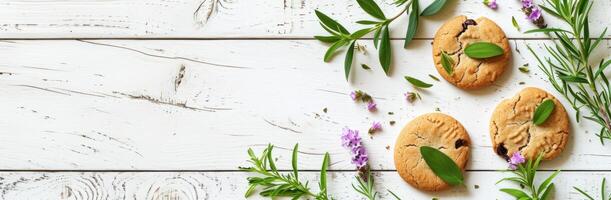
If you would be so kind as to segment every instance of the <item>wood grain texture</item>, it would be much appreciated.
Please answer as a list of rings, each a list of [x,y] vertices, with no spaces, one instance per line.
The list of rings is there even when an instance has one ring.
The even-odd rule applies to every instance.
[[[175,38],[311,38],[314,34],[325,34],[313,13],[314,9],[318,9],[347,25],[349,30],[355,31],[362,27],[353,23],[358,20],[371,19],[353,0],[199,0],[124,0],[102,1],[89,0],[79,1],[64,0],[38,1],[6,0],[0,3],[0,37],[5,38]],[[446,20],[454,16],[463,14],[472,17],[487,16],[500,25],[510,38],[543,37],[543,35],[534,35],[522,34],[513,27],[511,21],[512,15],[517,19],[524,32],[535,27],[526,20],[518,0],[499,1],[499,9],[495,11],[484,6],[480,0],[456,0],[449,3],[443,11],[432,17],[422,17],[422,21],[416,38],[431,38],[439,26]],[[608,11],[611,6],[611,1],[596,0],[590,17],[592,33],[600,33],[604,27],[611,27],[611,15]],[[407,16],[402,16],[391,26],[393,38],[404,38],[407,27]],[[393,15],[401,9],[391,5],[391,0],[378,1],[387,16]],[[559,20],[544,14],[545,20],[552,26],[560,25]],[[423,8],[433,0],[422,0],[421,4]],[[611,32],[607,32],[606,37],[611,37]]]
[[[438,82],[428,78],[428,74],[437,74],[432,64],[430,40],[415,40],[413,50],[403,50],[401,41],[393,41],[394,63],[390,78],[386,77],[378,66],[376,52],[358,53],[350,85],[343,79],[342,58],[336,58],[330,63],[322,63],[322,54],[327,46],[312,40],[277,40],[273,41],[227,40],[200,41],[186,40],[137,40],[35,41],[9,40],[0,42],[0,87],[0,156],[0,169],[180,170],[227,170],[245,164],[247,147],[260,150],[270,143],[277,145],[275,153],[282,160],[290,159],[290,150],[295,143],[300,143],[300,166],[304,169],[319,169],[323,152],[331,152],[333,170],[351,170],[348,152],[340,146],[341,129],[346,126],[360,130],[364,134],[373,121],[383,121],[383,131],[364,139],[374,169],[393,170],[392,150],[395,138],[403,125],[416,116],[439,109],[460,121],[468,131],[473,142],[471,160],[467,168],[473,170],[493,170],[506,168],[505,162],[493,153],[488,134],[488,121],[493,109],[502,99],[511,97],[524,86],[535,86],[544,88],[556,95],[546,82],[526,49],[527,44],[540,51],[541,45],[550,41],[512,40],[513,58],[506,73],[492,87],[475,91],[462,91],[444,81]],[[544,169],[607,170],[611,162],[610,146],[601,146],[595,135],[598,126],[588,122],[576,123],[571,110],[572,130],[567,148],[560,157],[544,165]],[[419,91],[424,99],[411,104],[406,102],[402,93],[416,90],[403,79],[402,75],[409,75],[435,84],[432,88]],[[369,113],[363,104],[353,103],[347,94],[356,88],[371,93],[380,108],[376,113]],[[592,58],[600,59],[611,45],[607,39]],[[530,63],[531,73],[520,73],[518,67]],[[367,63],[373,70],[364,70],[357,66],[361,63]],[[289,162],[281,162],[278,167],[288,170]],[[393,127],[389,121],[397,121]]]
[[[43,173],[21,172],[15,173],[3,171],[0,175],[0,199],[12,200],[16,199],[31,200],[55,200],[59,199],[82,200],[113,199],[181,200],[228,199],[245,199],[243,195],[248,186],[246,179],[249,174],[238,172],[208,172],[204,173],[194,172],[68,172]],[[416,190],[403,181],[395,172],[375,172],[374,176],[377,183],[376,188],[380,193],[381,199],[393,199],[385,189],[391,190],[405,200],[417,200],[437,198],[442,199],[492,199],[507,200],[514,199],[497,190],[507,187],[519,188],[519,186],[509,183],[494,184],[500,179],[508,175],[500,172],[465,172],[466,182],[465,187],[456,187],[446,191],[434,193],[427,193]],[[555,186],[554,199],[584,199],[571,187],[578,186],[594,195],[599,195],[600,182],[602,178],[611,176],[610,172],[563,172],[554,179]],[[329,193],[336,199],[363,199],[350,187],[353,182],[354,172],[329,172]],[[304,180],[309,180],[313,191],[317,191],[318,172],[303,172],[300,177]],[[549,176],[550,172],[539,172],[536,180],[540,181]],[[263,199],[256,194],[247,199]]]

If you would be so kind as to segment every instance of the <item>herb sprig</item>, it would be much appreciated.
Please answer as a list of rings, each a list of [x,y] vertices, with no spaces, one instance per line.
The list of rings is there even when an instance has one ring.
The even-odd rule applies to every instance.
[[[611,200],[611,196],[610,194],[608,199],[606,199],[606,195],[606,191],[605,193],[606,188],[605,184],[606,180],[607,179],[603,178],[601,186],[601,194],[600,199],[603,200]],[[590,195],[582,190],[582,189],[576,187],[572,187],[580,193],[585,197],[586,197],[590,200],[594,200],[594,198]]]
[[[322,12],[315,10],[317,16],[323,29],[330,33],[330,36],[313,36],[320,41],[331,44],[324,57],[324,61],[328,62],[338,51],[344,47],[348,47],[345,58],[344,67],[346,80],[348,80],[353,63],[354,51],[357,40],[372,32],[374,33],[373,38],[374,47],[378,49],[379,62],[386,75],[389,75],[392,58],[392,54],[390,38],[390,30],[389,25],[405,13],[409,15],[407,31],[405,38],[404,49],[411,42],[417,32],[419,16],[430,16],[439,12],[447,2],[447,0],[436,0],[432,3],[420,13],[419,0],[395,0],[394,3],[397,7],[404,7],[397,14],[387,17],[374,0],[356,0],[360,7],[368,14],[375,19],[371,20],[360,20],[355,23],[368,26],[368,28],[361,29],[351,33],[342,25]]]
[[[607,28],[596,38],[590,38],[588,15],[594,3],[587,0],[546,0],[549,6],[539,5],[543,10],[552,15],[559,18],[569,25],[570,29],[566,30],[558,28],[544,28],[527,31],[527,33],[544,32],[555,42],[554,46],[544,46],[551,57],[540,58],[529,46],[528,48],[538,61],[539,66],[555,89],[564,96],[576,112],[576,118],[579,122],[581,110],[587,110],[591,115],[583,117],[599,124],[600,130],[598,134],[600,141],[604,144],[604,139],[611,139],[611,86],[604,71],[611,64],[611,60],[602,59],[597,67],[589,63],[590,56],[600,43],[607,30]]]
[[[507,188],[500,189],[500,191],[504,192],[518,199],[541,200],[546,200],[550,194],[554,187],[554,183],[552,183],[553,178],[558,175],[559,171],[556,171],[540,184],[538,186],[535,182],[535,178],[538,167],[543,156],[541,153],[534,161],[530,159],[525,163],[520,163],[515,166],[517,169],[511,172],[516,176],[508,177],[504,178],[498,181],[497,184],[504,181],[509,181],[517,183],[522,187],[522,190],[519,189]]]
[[[248,167],[240,167],[240,170],[248,172],[260,174],[257,176],[248,177],[249,187],[245,193],[245,197],[250,196],[258,186],[264,189],[259,194],[264,197],[268,197],[272,198],[277,197],[290,197],[293,199],[298,199],[302,197],[312,197],[318,200],[326,200],[330,199],[327,193],[326,171],[329,164],[329,155],[327,152],[324,157],[320,175],[319,188],[320,192],[316,193],[312,192],[309,187],[307,182],[304,183],[299,180],[299,172],[297,166],[298,143],[294,146],[292,154],[292,173],[282,174],[277,169],[272,155],[273,145],[270,144],[266,149],[264,149],[260,156],[256,156],[253,150],[249,147],[248,152],[250,158],[249,162],[254,166]]]

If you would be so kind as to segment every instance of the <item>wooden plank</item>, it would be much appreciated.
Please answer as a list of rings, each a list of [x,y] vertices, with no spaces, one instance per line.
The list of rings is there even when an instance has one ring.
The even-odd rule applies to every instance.
[[[2,172],[0,176],[0,181],[2,193],[0,199],[34,199],[39,200],[54,199],[152,199],[156,200],[167,199],[179,200],[214,199],[244,199],[243,195],[248,186],[246,179],[249,174],[238,172],[95,172],[59,172],[49,173],[27,172]],[[507,187],[519,188],[519,186],[509,183],[494,184],[500,179],[509,175],[499,172],[466,172],[466,183],[464,187],[456,187],[444,192],[427,193],[416,190],[403,181],[395,172],[375,172],[376,188],[380,193],[381,199],[393,199],[385,189],[391,190],[403,199],[412,200],[431,199],[435,197],[442,199],[514,199],[498,190]],[[611,177],[610,172],[563,172],[554,179],[555,188],[555,199],[585,199],[571,187],[578,186],[596,196],[600,195],[599,184],[603,177]],[[328,186],[329,192],[335,199],[361,199],[351,187],[353,181],[354,172],[329,172]],[[313,191],[317,191],[318,172],[302,172],[300,177],[304,180],[309,180]],[[536,180],[540,182],[550,174],[550,172],[539,172]],[[254,194],[250,199],[265,199]]]
[[[511,40],[514,56],[508,70],[494,86],[478,91],[461,91],[444,81],[435,82],[427,74],[436,74],[430,54],[430,40],[415,41],[413,50],[402,50],[400,41],[393,41],[394,63],[391,77],[386,77],[378,66],[376,52],[358,53],[350,84],[343,79],[342,58],[337,58],[330,63],[322,63],[322,55],[327,46],[312,40],[246,41],[242,40],[202,41],[185,40],[177,41],[158,40],[24,41],[0,41],[0,109],[3,113],[0,121],[0,169],[69,169],[116,170],[234,169],[245,163],[247,147],[252,147],[259,151],[269,143],[278,145],[275,153],[281,161],[279,168],[289,169],[290,150],[298,141],[301,152],[299,162],[303,169],[319,169],[323,153],[330,152],[333,160],[332,169],[353,170],[347,150],[340,146],[341,129],[347,126],[365,132],[373,121],[382,121],[384,131],[364,139],[374,169],[393,170],[392,150],[395,138],[403,125],[416,116],[439,109],[461,121],[473,139],[470,169],[481,170],[505,169],[506,163],[492,152],[488,132],[489,116],[498,102],[513,95],[524,86],[537,86],[553,91],[545,81],[526,49],[526,43],[540,51],[541,41]],[[576,123],[571,111],[572,129],[567,149],[560,157],[544,166],[548,169],[597,170],[607,169],[611,162],[610,146],[602,146],[594,135],[598,129],[590,122]],[[404,100],[403,92],[415,90],[403,79],[403,75],[410,75],[435,84],[432,88],[420,91],[424,100],[409,104]],[[354,89],[362,89],[374,96],[379,108],[378,112],[369,113],[363,104],[353,103],[347,94]],[[531,73],[520,73],[518,67],[530,63]],[[364,70],[357,66],[363,62],[371,66],[373,70]],[[611,47],[608,40],[602,43],[602,50]],[[605,52],[596,52],[593,58],[601,57]],[[393,127],[389,121],[397,121]]]
[[[173,38],[310,38],[315,35],[324,33],[313,13],[314,9],[320,9],[354,31],[364,26],[354,25],[355,20],[372,19],[361,10],[354,0],[268,0],[248,1],[226,0],[177,0],[173,1],[159,0],[74,1],[65,0],[43,1],[7,0],[0,3],[0,38]],[[479,1],[453,1],[440,13],[433,17],[423,17],[417,38],[431,38],[442,23],[453,16],[464,14],[471,17],[487,16],[499,24],[510,38],[545,37],[541,35],[522,34],[513,27],[511,21],[512,15],[517,19],[523,31],[535,28],[526,18],[520,10],[521,6],[517,0],[499,2],[500,7],[496,11],[488,8]],[[595,1],[590,17],[592,33],[598,34],[611,25],[608,9],[611,8],[611,1]],[[403,38],[406,32],[407,16],[402,16],[391,26],[393,38]],[[393,15],[400,10],[388,1],[382,2],[378,1],[388,16]],[[544,14],[546,21],[552,26],[561,25],[559,21],[550,15]],[[423,8],[433,0],[425,0],[421,2]],[[611,32],[608,32],[605,37],[611,37]]]

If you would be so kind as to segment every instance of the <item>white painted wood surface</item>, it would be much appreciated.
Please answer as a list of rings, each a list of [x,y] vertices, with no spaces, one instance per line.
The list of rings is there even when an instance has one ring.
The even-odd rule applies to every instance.
[[[103,172],[63,172],[59,173],[35,172],[7,172],[0,174],[1,191],[0,198],[7,199],[42,200],[71,199],[151,199],[160,200],[243,199],[247,184],[244,172]],[[377,172],[374,176],[377,182],[376,188],[380,193],[380,199],[395,199],[387,192],[387,188],[405,200],[426,200],[436,197],[443,200],[478,199],[513,199],[498,190],[502,188],[518,188],[519,186],[512,183],[495,183],[506,175],[500,172],[466,172],[465,187],[456,187],[444,192],[430,193],[419,191],[411,187],[406,183],[394,172]],[[554,180],[556,188],[553,199],[574,200],[584,199],[571,186],[580,184],[584,190],[589,192],[595,197],[599,196],[602,177],[611,177],[610,172],[564,172]],[[354,172],[332,172],[327,175],[334,184],[328,185],[329,193],[336,199],[348,199],[352,200],[364,199],[352,191],[351,185],[354,181]],[[303,172],[300,177],[313,183],[318,182],[318,172]],[[544,180],[551,172],[540,172],[539,177]],[[265,199],[253,194],[249,200]],[[311,184],[312,191],[318,191],[316,184]]]
[[[499,11],[488,10],[479,0],[456,1],[438,16],[423,19],[417,38],[407,50],[401,47],[406,25],[405,17],[392,27],[394,62],[391,77],[386,77],[378,66],[377,57],[370,40],[361,42],[369,51],[357,53],[350,83],[343,79],[343,57],[339,56],[330,63],[322,63],[322,55],[328,46],[310,39],[313,35],[323,33],[313,15],[313,9],[320,9],[346,24],[367,17],[353,0],[276,0],[197,0],[32,1],[9,0],[0,2],[0,74],[0,199],[242,199],[248,174],[235,171],[246,163],[246,148],[251,147],[260,152],[268,143],[275,143],[279,169],[289,169],[290,150],[295,143],[300,143],[299,164],[306,178],[315,182],[323,152],[331,153],[330,192],[338,199],[358,199],[350,186],[353,174],[347,151],[340,146],[341,129],[346,126],[365,132],[373,121],[383,121],[383,131],[364,140],[379,184],[388,187],[406,199],[512,199],[497,190],[504,185],[493,184],[505,175],[495,170],[505,169],[506,163],[492,152],[488,132],[488,119],[497,103],[527,86],[541,87],[557,95],[542,77],[525,45],[529,45],[539,51],[543,44],[551,44],[543,36],[522,34],[511,26],[511,16],[515,16],[524,31],[533,28],[523,17],[517,0],[501,1]],[[417,115],[433,111],[437,108],[457,118],[468,130],[473,141],[471,159],[466,174],[468,186],[440,193],[422,193],[410,187],[395,174],[392,153],[394,140],[403,125]],[[443,81],[437,82],[427,77],[429,73],[439,77],[432,65],[430,39],[438,27],[447,19],[460,13],[473,17],[484,15],[496,21],[512,40],[513,57],[508,70],[496,84],[483,90],[462,91]],[[598,144],[596,125],[588,122],[576,123],[571,108],[572,131],[567,150],[557,159],[543,164],[542,169],[566,169],[556,178],[556,199],[582,199],[570,187],[581,186],[596,192],[601,177],[610,177],[611,147]],[[609,25],[611,1],[596,1],[591,16],[593,35]],[[420,91],[424,99],[411,104],[404,101],[403,92],[416,90],[402,79],[404,75],[410,75],[435,84],[432,88]],[[347,94],[357,88],[374,95],[379,112],[369,113],[363,104],[354,104]],[[610,39],[606,39],[593,58],[609,57]],[[381,5],[387,14],[396,10],[388,0]],[[531,73],[522,73],[517,69],[525,63],[530,63]],[[556,25],[559,21],[545,15],[549,24]],[[360,63],[371,65],[372,70],[360,69]],[[349,25],[349,29],[356,30],[358,26]],[[379,187],[385,198],[385,188]]]
[[[362,26],[356,26],[353,22],[363,19],[371,19],[357,4],[355,0],[117,0],[109,1],[87,0],[78,1],[64,0],[38,1],[5,0],[0,2],[0,36],[11,38],[113,38],[117,37],[192,38],[311,38],[316,34],[325,34],[313,13],[313,9],[320,9],[339,21],[353,31]],[[518,0],[503,0],[497,12],[486,7],[478,0],[456,0],[450,2],[446,9],[434,17],[422,17],[421,27],[416,38],[431,38],[436,30],[448,17],[462,14],[472,17],[487,16],[499,24],[510,38],[545,37],[542,35],[534,35],[523,34],[513,28],[510,17],[515,16],[524,31],[535,28],[524,17]],[[609,27],[611,15],[608,9],[611,5],[611,0],[595,0],[596,4],[592,10],[590,21],[601,26],[591,26],[592,33],[600,33],[604,27]],[[406,30],[407,18],[404,14],[391,26],[393,38],[404,38]],[[380,4],[387,15],[393,15],[400,10],[391,4],[393,0],[383,0]],[[545,20],[551,25],[562,24],[549,15],[545,15]],[[422,0],[422,8],[433,0]],[[607,32],[606,37],[611,37],[611,32]]]

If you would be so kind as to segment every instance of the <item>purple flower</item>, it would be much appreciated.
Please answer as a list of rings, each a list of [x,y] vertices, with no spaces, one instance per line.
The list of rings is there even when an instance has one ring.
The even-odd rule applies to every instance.
[[[527,18],[528,19],[532,21],[536,21],[541,17],[541,13],[542,14],[540,9],[536,7],[533,7],[530,13]]]
[[[521,0],[523,8],[529,8],[533,6],[533,4],[532,0]]]
[[[498,3],[497,5],[496,0],[484,0],[485,1],[483,3],[487,6],[492,9],[497,9],[498,7]]]
[[[352,91],[350,94],[351,99],[354,101],[358,100],[357,99],[357,92],[356,91]]]
[[[352,156],[352,163],[356,165],[357,169],[360,169],[366,166],[368,161],[368,156],[365,148],[364,147],[361,142],[361,137],[359,136],[359,132],[356,130],[352,130],[346,127],[342,131],[342,137],[341,135],[342,142],[342,146],[346,147],[346,148],[350,149]]]
[[[371,101],[369,101],[367,105],[367,109],[371,112],[373,112],[377,110],[377,104],[375,102]]]
[[[407,102],[413,103],[416,99],[420,99],[420,97],[418,93],[414,92],[408,92],[404,93],[405,98]]]
[[[368,133],[371,134],[372,134],[378,131],[382,130],[382,126],[380,122],[373,122],[371,127],[369,129]]]
[[[360,138],[358,130],[352,130],[346,127],[342,131],[342,137],[341,135],[342,142],[342,146],[349,148],[351,148],[361,143],[361,138]]]
[[[519,153],[521,152],[514,152],[511,157],[509,161],[509,165],[510,164],[509,168],[513,170],[517,169],[517,166],[520,164],[524,163],[527,160]]]

